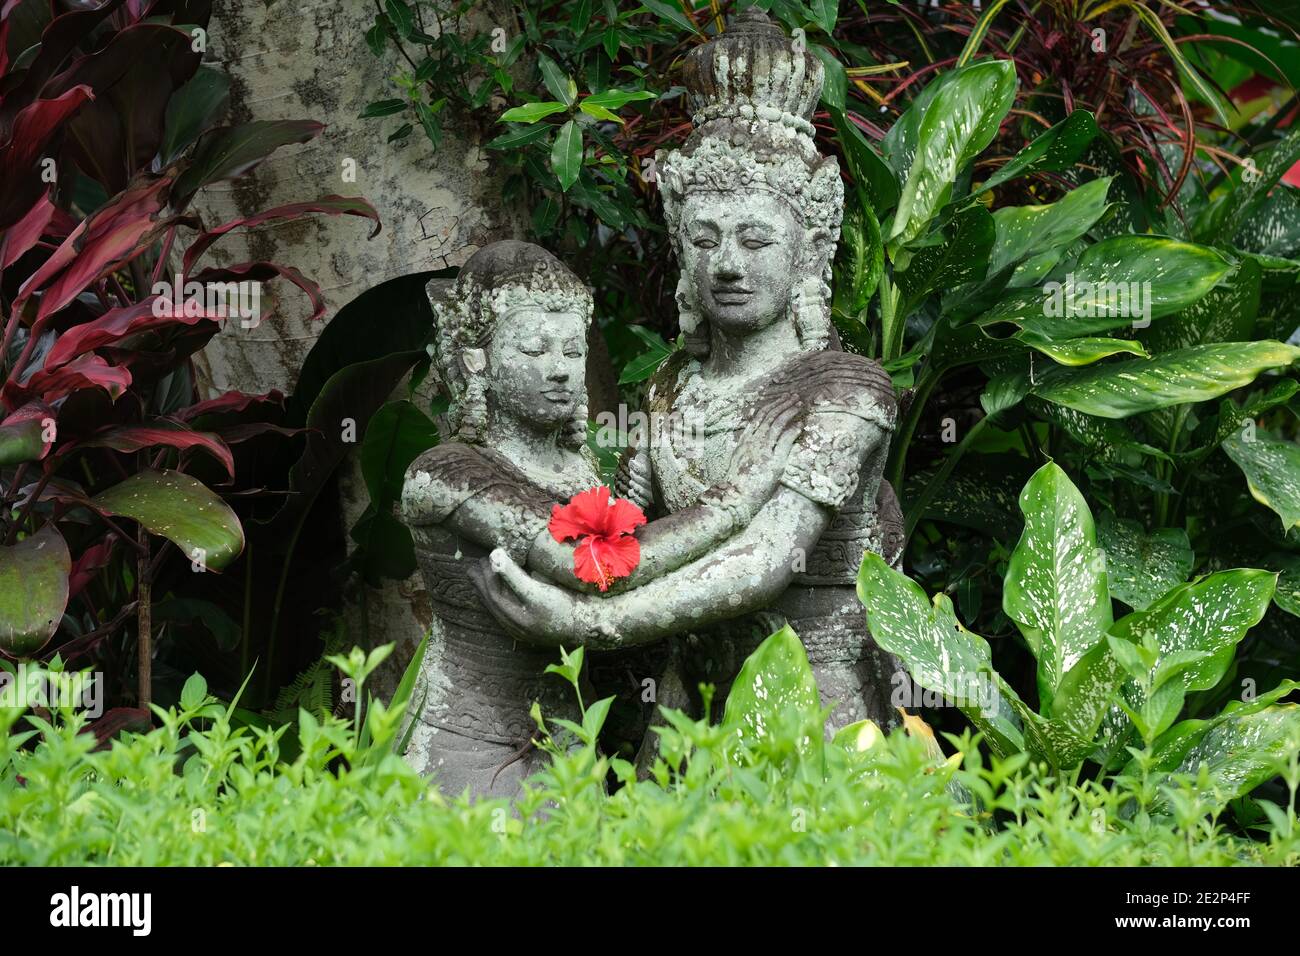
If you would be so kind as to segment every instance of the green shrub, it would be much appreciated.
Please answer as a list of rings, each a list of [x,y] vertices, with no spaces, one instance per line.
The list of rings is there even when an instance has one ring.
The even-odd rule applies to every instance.
[[[1186,777],[1120,776],[1108,786],[1071,782],[1020,754],[986,764],[971,736],[948,738],[956,753],[946,759],[926,726],[915,719],[887,740],[858,725],[825,742],[810,670],[798,639],[788,628],[772,636],[748,661],[718,726],[667,710],[661,753],[651,779],[637,782],[629,762],[600,755],[593,745],[610,700],[587,707],[582,725],[567,725],[582,743],[565,753],[543,738],[554,759],[516,802],[446,800],[395,753],[404,707],[372,704],[365,719],[317,718],[303,710],[296,728],[237,726],[235,705],[215,702],[201,677],[192,677],[177,709],[155,708],[161,726],[144,735],[125,735],[98,752],[80,717],[66,710],[49,721],[29,716],[33,730],[11,734],[19,712],[0,711],[0,863],[149,865],[518,864],[1032,865],[1053,864],[1161,865],[1296,864],[1300,859],[1295,810],[1300,759],[1278,766],[1291,795],[1287,808],[1263,801],[1256,840],[1220,822],[1212,786]],[[378,661],[356,652],[340,666],[361,679]],[[555,669],[575,678],[582,661],[577,654]],[[285,760],[285,736],[297,732],[298,756]]]

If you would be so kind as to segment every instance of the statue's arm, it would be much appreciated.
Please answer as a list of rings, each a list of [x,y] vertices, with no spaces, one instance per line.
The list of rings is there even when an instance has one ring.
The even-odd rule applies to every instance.
[[[777,490],[789,453],[800,431],[801,404],[795,395],[771,404],[745,429],[732,456],[726,478],[704,492],[696,505],[654,520],[636,532],[641,558],[630,576],[615,581],[610,590],[616,593],[641,587],[705,555],[746,528]],[[528,568],[574,590],[590,591],[593,587],[577,580],[573,573],[573,543],[558,544],[545,530],[535,540],[526,560]],[[644,447],[637,447],[620,471],[616,489],[644,508],[649,504],[649,457]]]

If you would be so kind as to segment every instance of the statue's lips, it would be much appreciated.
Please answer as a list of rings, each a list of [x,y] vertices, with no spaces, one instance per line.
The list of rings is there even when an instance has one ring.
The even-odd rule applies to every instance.
[[[719,288],[715,287],[712,291],[714,300],[721,305],[744,305],[753,295],[753,290],[731,287]]]
[[[541,392],[542,396],[549,401],[556,403],[561,403],[571,401],[573,396],[573,392],[566,390],[549,390]]]

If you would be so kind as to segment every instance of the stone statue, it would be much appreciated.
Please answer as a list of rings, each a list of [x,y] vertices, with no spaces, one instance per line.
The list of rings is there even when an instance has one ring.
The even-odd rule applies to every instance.
[[[688,542],[686,522],[668,523],[716,492],[747,424],[791,402],[796,406],[798,437],[781,463],[780,479],[755,515],[738,515],[724,541],[675,570],[639,567],[625,587],[600,596],[576,591],[571,576],[549,575],[558,585],[529,574],[505,548],[471,572],[488,608],[509,632],[534,643],[616,650],[686,634],[683,685],[710,680],[724,693],[746,655],[784,620],[802,637],[825,703],[837,701],[828,730],[868,717],[887,728],[897,721],[889,700],[898,663],[873,643],[854,586],[862,554],[868,549],[897,562],[903,542],[898,502],[882,475],[897,408],[890,378],[876,361],[840,351],[830,320],[830,270],[842,216],[843,186],[835,159],[818,154],[810,121],[824,77],[818,58],[796,47],[763,13],[751,7],[734,20],[725,34],[689,53],[684,67],[696,128],[682,149],[659,158],[659,181],[670,235],[681,269],[677,299],[686,345],[658,369],[647,394],[650,423],[687,422],[689,427],[652,427],[623,460],[617,490],[666,516],[643,530]]]
[[[493,620],[467,577],[467,569],[494,549],[518,565],[574,584],[572,547],[559,544],[546,529],[555,504],[600,484],[595,459],[586,447],[587,417],[584,381],[587,333],[593,307],[591,294],[576,276],[545,250],[526,243],[503,240],[472,255],[450,287],[429,284],[435,319],[434,366],[452,401],[444,442],[420,456],[407,471],[401,507],[436,616],[415,699],[425,701],[408,749],[408,760],[433,775],[445,794],[512,795],[537,766],[539,752],[528,748],[535,729],[529,708],[537,700],[546,716],[579,719],[571,687],[544,669],[559,658],[555,650],[517,642]],[[724,541],[771,497],[795,436],[796,406],[778,403],[748,426],[717,483],[695,504],[640,534],[641,563],[631,584],[667,573]]]

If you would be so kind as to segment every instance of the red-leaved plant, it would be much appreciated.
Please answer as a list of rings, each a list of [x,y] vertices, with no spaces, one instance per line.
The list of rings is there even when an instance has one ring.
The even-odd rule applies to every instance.
[[[640,561],[640,544],[631,532],[646,523],[646,516],[635,503],[626,499],[611,499],[609,487],[597,486],[574,496],[567,505],[554,505],[547,529],[557,542],[578,541],[574,551],[574,574],[583,581],[596,584],[604,592],[614,580],[629,576]]]
[[[52,16],[49,4],[0,0],[0,485],[0,652],[11,658],[84,657],[136,619],[139,705],[150,697],[150,585],[173,543],[196,571],[218,571],[241,554],[244,532],[229,504],[191,472],[214,475],[213,485],[234,479],[232,445],[275,426],[230,423],[231,413],[282,400],[280,394],[250,395],[234,392],[197,402],[190,357],[222,328],[231,285],[214,297],[214,285],[288,280],[310,297],[318,319],[326,309],[318,286],[291,267],[265,261],[201,268],[203,252],[231,229],[319,213],[379,219],[366,200],[336,196],[275,208],[207,229],[187,209],[197,189],[244,175],[278,147],[310,140],[324,128],[311,121],[258,122],[214,129],[228,82],[200,64],[211,2],[117,0]],[[32,32],[32,45],[14,31]]]

